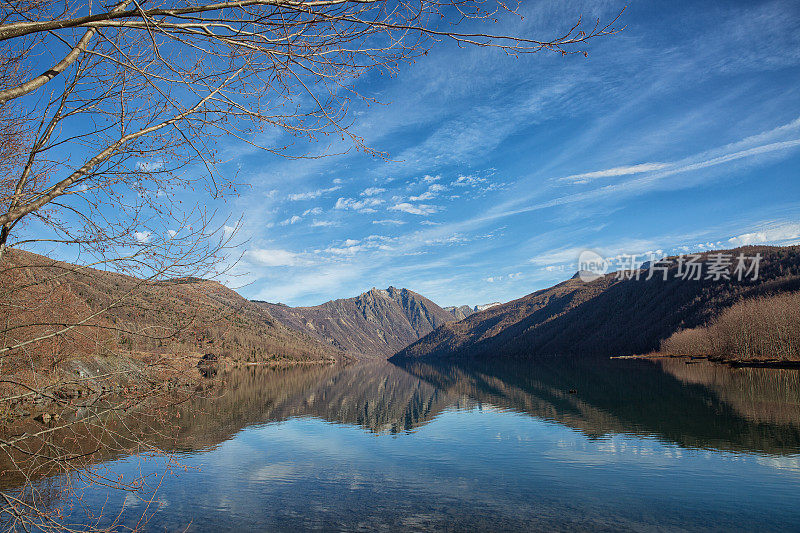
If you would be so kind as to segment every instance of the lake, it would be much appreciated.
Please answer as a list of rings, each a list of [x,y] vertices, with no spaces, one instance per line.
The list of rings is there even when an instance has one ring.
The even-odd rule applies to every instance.
[[[83,489],[78,504],[53,498],[52,506],[62,506],[72,524],[107,526],[112,523],[155,531],[326,530],[366,531],[585,530],[663,531],[800,530],[800,383],[797,370],[733,369],[703,361],[563,360],[554,358],[522,363],[412,364],[400,367],[384,362],[345,365],[238,369],[223,374],[224,385],[175,409],[170,446],[160,437],[154,438],[170,455],[111,457],[91,468],[91,474],[147,478],[147,486],[136,492],[113,491],[85,482],[87,472],[72,474],[71,483]],[[57,476],[39,481],[57,487],[66,480]]]

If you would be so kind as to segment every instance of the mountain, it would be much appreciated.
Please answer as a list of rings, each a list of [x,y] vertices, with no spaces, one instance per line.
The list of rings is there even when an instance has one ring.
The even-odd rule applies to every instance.
[[[483,311],[487,309],[501,305],[501,302],[492,302],[494,303],[490,303],[481,305],[476,305],[473,310],[475,313]]]
[[[293,307],[265,302],[256,302],[288,328],[304,332],[337,348],[358,357],[388,357],[442,325],[456,320],[451,314],[426,298],[410,290],[391,287],[385,290],[373,289],[353,298],[333,300],[314,307]]]
[[[445,307],[444,309],[450,313],[457,320],[461,320],[473,314],[502,304],[499,302],[492,303],[479,305],[472,307],[466,305]]]
[[[6,275],[0,290],[0,308],[6,327],[13,327],[5,334],[4,345],[9,346],[30,339],[51,335],[65,326],[83,321],[80,327],[26,346],[19,352],[44,357],[55,367],[60,361],[83,356],[100,357],[141,353],[158,354],[212,353],[243,361],[302,360],[306,361],[325,360],[341,357],[341,352],[304,333],[291,330],[271,316],[265,308],[251,302],[218,282],[193,278],[156,282],[143,280],[117,273],[78,266],[19,250],[12,250],[4,257],[0,270]],[[26,357],[12,358],[6,361],[24,361]],[[3,372],[14,370],[8,366]]]
[[[444,310],[450,313],[457,320],[461,320],[471,315],[475,312],[473,308],[466,305],[460,306],[449,306],[444,308]]]
[[[745,247],[723,252],[735,258],[740,253],[750,257],[761,254],[757,281],[746,277],[742,280],[682,279],[678,276],[678,261],[672,258],[664,281],[661,271],[647,280],[648,271],[640,272],[640,279],[619,279],[614,272],[587,283],[576,277],[508,303],[496,306],[440,328],[399,352],[392,359],[422,358],[505,357],[523,358],[544,355],[560,355],[604,357],[648,353],[658,349],[660,341],[680,329],[692,328],[706,323],[721,311],[742,299],[800,289],[800,247]],[[713,264],[717,251],[701,254],[699,261],[708,270]]]

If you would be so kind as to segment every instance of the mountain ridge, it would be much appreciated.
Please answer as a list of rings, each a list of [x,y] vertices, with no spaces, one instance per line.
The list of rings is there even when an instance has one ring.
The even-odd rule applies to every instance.
[[[661,341],[678,330],[705,324],[723,309],[744,298],[800,289],[800,246],[780,247],[759,246],[722,251],[716,250],[700,254],[702,261],[710,263],[714,254],[762,254],[758,281],[743,280],[721,283],[711,280],[683,280],[675,277],[676,265],[671,266],[672,276],[665,281],[658,276],[648,279],[618,279],[615,272],[586,283],[576,277],[440,328],[395,354],[390,360],[437,358],[483,358],[502,357],[523,358],[544,355],[589,356],[604,357],[648,353],[657,350]]]
[[[294,307],[262,301],[254,302],[267,309],[270,314],[290,329],[301,331],[338,349],[360,358],[387,357],[446,323],[454,321],[455,317],[430,300],[413,291],[390,286],[386,289],[373,288],[355,297],[332,300],[316,306],[304,307]]]
[[[32,324],[12,330],[5,342],[9,344],[48,334],[71,322],[79,322],[89,316],[96,316],[81,327],[57,336],[67,357],[94,356],[121,353],[212,353],[247,362],[328,360],[342,357],[342,352],[303,333],[288,329],[263,309],[217,281],[194,278],[183,278],[160,281],[148,281],[119,273],[74,265],[22,250],[11,250],[2,261],[3,268],[8,278],[0,305],[10,324]],[[33,344],[30,350],[51,350],[47,340]]]
[[[455,306],[449,306],[442,308],[454,316],[456,320],[461,320],[476,313],[501,304],[501,302],[493,302],[486,304],[481,304],[471,307],[467,305]]]

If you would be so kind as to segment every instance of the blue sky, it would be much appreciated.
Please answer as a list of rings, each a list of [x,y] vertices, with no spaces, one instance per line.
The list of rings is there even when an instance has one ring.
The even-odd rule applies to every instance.
[[[296,305],[312,305],[391,285],[412,289],[445,306],[511,300],[566,279],[574,273],[579,252],[588,248],[607,255],[661,251],[668,253],[760,243],[786,244],[800,241],[800,6],[794,2],[632,2],[623,15],[624,32],[590,43],[588,57],[540,54],[515,58],[489,49],[466,49],[444,44],[391,79],[369,75],[355,83],[360,93],[380,99],[380,104],[355,103],[353,128],[371,147],[391,153],[390,162],[355,152],[313,160],[287,160],[232,143],[224,145],[229,170],[250,186],[224,207],[235,218],[241,216],[239,277],[226,281],[247,297]],[[551,35],[578,17],[610,19],[625,5],[620,2],[523,2],[524,20],[506,20],[497,31]],[[297,150],[341,152],[347,144],[296,145]]]

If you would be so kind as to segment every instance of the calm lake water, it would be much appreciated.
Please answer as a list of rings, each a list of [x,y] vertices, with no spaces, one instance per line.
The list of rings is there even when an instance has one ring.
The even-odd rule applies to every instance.
[[[145,517],[147,531],[329,530],[368,531],[421,530],[606,530],[665,531],[800,530],[800,384],[797,371],[729,368],[706,363],[687,364],[683,361],[544,361],[515,365],[446,365],[414,364],[401,368],[384,362],[344,366],[243,369],[227,374],[221,395],[181,406],[175,418],[178,432],[173,461],[183,466],[165,474],[165,458],[120,457],[97,467],[129,478],[148,475],[150,489],[158,487],[151,504],[152,489],[135,495],[88,487],[80,505],[66,508],[73,522],[88,523],[87,511],[118,517],[121,524],[134,528]]]

